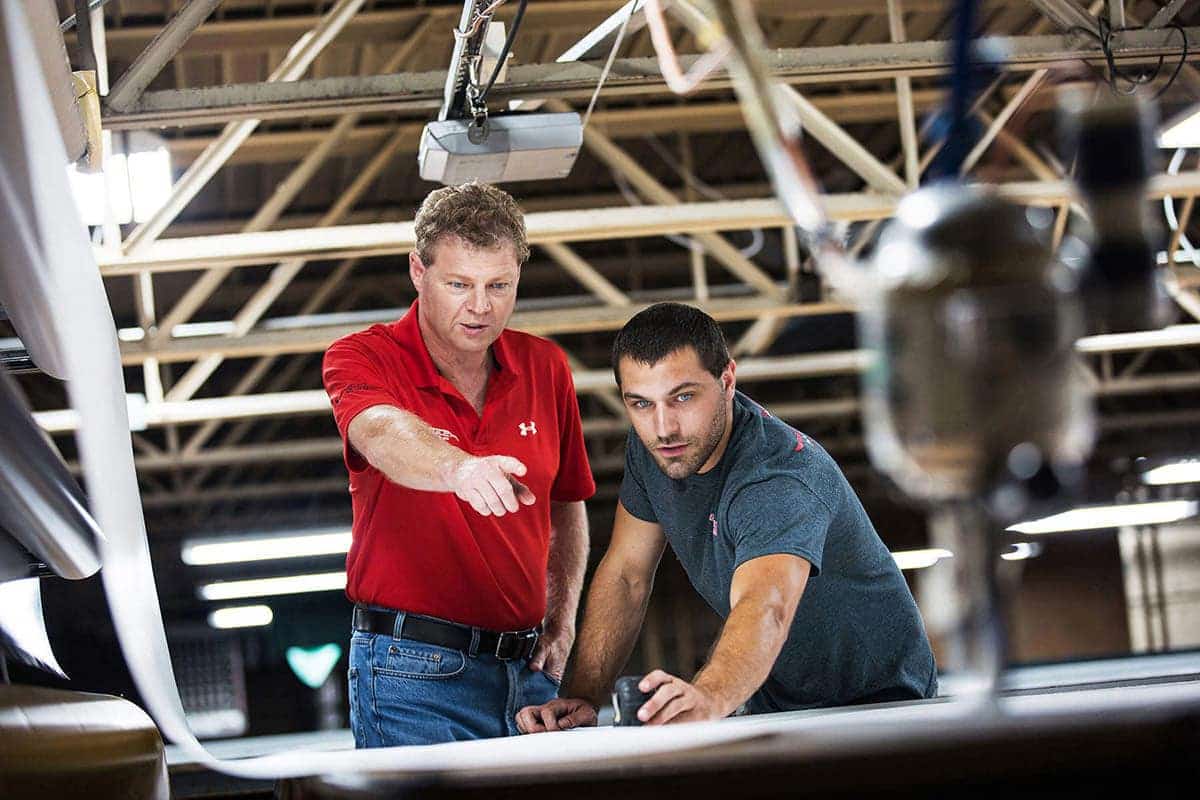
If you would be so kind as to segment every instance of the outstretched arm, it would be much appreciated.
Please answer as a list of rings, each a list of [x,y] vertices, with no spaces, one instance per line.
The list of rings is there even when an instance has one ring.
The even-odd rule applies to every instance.
[[[639,710],[638,716],[646,725],[722,718],[731,714],[765,682],[786,640],[810,571],[810,562],[793,555],[775,554],[755,558],[744,563],[734,572],[730,593],[731,610],[708,662],[690,683],[661,670],[656,670],[643,677],[640,690],[655,693]]]
[[[365,409],[356,415],[347,428],[347,437],[352,447],[369,463],[395,483],[413,489],[436,492],[451,492],[469,504],[480,514],[501,516],[519,510],[521,504],[532,505],[535,501],[532,492],[516,479],[526,473],[526,466],[516,458],[498,455],[479,457],[473,456],[440,439],[427,424],[415,415],[390,405],[376,405]]]

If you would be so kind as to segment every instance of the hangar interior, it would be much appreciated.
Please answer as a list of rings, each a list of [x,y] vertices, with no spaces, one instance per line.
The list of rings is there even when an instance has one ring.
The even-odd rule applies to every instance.
[[[82,179],[99,157],[129,165],[125,200],[110,200],[86,229],[117,331],[141,505],[173,667],[192,729],[204,740],[346,731],[345,649],[351,606],[341,593],[351,513],[342,447],[321,382],[322,352],[344,334],[400,317],[416,296],[407,272],[414,212],[435,183],[421,179],[417,159],[423,128],[439,114],[463,4],[450,0],[111,0],[89,11],[72,0],[14,2],[8,11],[26,13],[69,157]],[[570,356],[597,493],[588,504],[593,569],[608,545],[629,426],[608,365],[614,334],[634,312],[663,299],[695,304],[719,320],[738,364],[739,388],[830,451],[859,495],[926,615],[947,601],[944,577],[955,556],[934,546],[928,505],[906,495],[869,458],[861,380],[868,363],[852,300],[832,287],[775,194],[728,73],[719,68],[683,97],[667,86],[643,12],[623,23],[621,0],[533,0],[516,25],[517,1],[496,5],[492,19],[515,33],[505,74],[488,93],[494,109],[511,103],[588,115],[576,161],[564,179],[504,182],[526,214],[533,255],[523,269],[512,327],[554,339]],[[1120,523],[1057,535],[1012,537],[1000,569],[1020,584],[1008,600],[1008,663],[1031,672],[1182,655],[1177,671],[1195,672],[1200,641],[1200,525],[1195,521],[1198,479],[1155,486],[1144,479],[1152,468],[1200,457],[1200,260],[1190,243],[1200,171],[1195,149],[1154,149],[1145,204],[1171,309],[1163,329],[1098,336],[1079,351],[1079,376],[1095,397],[1096,437],[1078,506],[1183,501],[1191,511],[1165,523]],[[1200,8],[1182,1],[983,0],[972,31],[1003,55],[970,107],[973,140],[961,174],[1026,208],[1029,221],[1064,263],[1085,259],[1092,223],[1072,183],[1074,154],[1063,144],[1062,97],[1138,94],[1159,124],[1182,117],[1200,100]],[[770,75],[790,88],[803,119],[803,150],[833,225],[853,256],[869,260],[902,195],[926,182],[944,144],[938,113],[947,102],[957,4],[936,0],[752,0]],[[46,627],[68,681],[11,661],[6,674],[15,683],[141,697],[122,657],[104,588],[97,577],[40,579]],[[661,667],[688,677],[702,664],[721,624],[668,554],[628,673]],[[69,470],[82,477],[72,404],[65,384],[40,368],[14,324],[0,321],[0,358]],[[324,544],[288,558],[204,557],[204,546],[311,534]],[[671,46],[689,68],[709,49],[693,32],[708,3],[666,2]],[[235,582],[298,576],[307,583],[283,593],[226,592]],[[134,184],[136,154],[170,160],[165,185]],[[172,47],[159,33],[189,10],[203,21]],[[245,605],[266,606],[248,626],[223,627],[219,611]],[[172,789],[215,785],[216,773],[178,768]],[[165,62],[147,66],[144,54],[165,50]],[[939,662],[949,646],[931,629]]]

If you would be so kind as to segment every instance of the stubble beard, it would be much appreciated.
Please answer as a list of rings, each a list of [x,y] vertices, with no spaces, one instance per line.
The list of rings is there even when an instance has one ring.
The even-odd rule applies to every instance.
[[[727,408],[722,402],[712,425],[702,438],[688,441],[688,450],[681,456],[668,459],[660,457],[654,447],[659,444],[657,440],[651,444],[643,442],[651,452],[661,471],[669,477],[676,480],[682,480],[692,476],[707,462],[721,441],[727,422]],[[696,449],[692,448],[692,443],[698,443]]]

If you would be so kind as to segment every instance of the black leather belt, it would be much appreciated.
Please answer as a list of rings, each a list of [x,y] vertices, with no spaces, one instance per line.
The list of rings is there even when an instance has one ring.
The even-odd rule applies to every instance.
[[[417,641],[463,651],[472,656],[482,653],[490,654],[503,661],[528,658],[532,654],[540,634],[538,628],[513,632],[495,632],[413,614],[405,614],[401,629],[397,635],[396,626],[397,612],[380,610],[356,606],[353,613],[353,626],[355,630]]]

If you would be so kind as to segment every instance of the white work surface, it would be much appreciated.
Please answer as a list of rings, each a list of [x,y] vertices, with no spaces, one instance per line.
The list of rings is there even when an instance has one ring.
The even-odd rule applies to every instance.
[[[914,737],[982,735],[990,730],[1017,727],[1032,730],[1040,725],[1085,726],[1094,721],[1128,716],[1140,718],[1200,708],[1200,681],[1176,680],[1164,683],[1059,691],[1003,698],[996,713],[947,698],[935,700],[740,717],[714,722],[657,727],[595,728],[499,739],[354,751],[348,731],[208,743],[209,753],[222,759],[256,755],[256,771],[266,768],[281,775],[344,774],[354,782],[373,772],[450,773],[500,769],[510,773],[586,764],[590,767],[679,753],[771,737],[786,737],[804,749],[830,750],[887,748],[889,742],[911,741]],[[174,768],[191,763],[185,751],[172,748],[167,755]],[[236,770],[236,759],[223,764]]]

